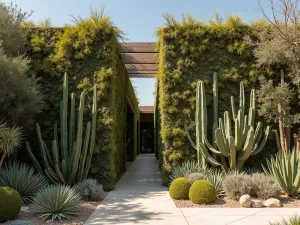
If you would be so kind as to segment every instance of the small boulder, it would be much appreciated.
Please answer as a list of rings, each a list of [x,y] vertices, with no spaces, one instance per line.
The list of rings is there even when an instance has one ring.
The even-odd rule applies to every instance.
[[[281,203],[280,200],[279,200],[275,198],[271,198],[269,199],[264,202],[264,206],[266,207],[273,208],[277,208],[281,207]]]
[[[251,207],[252,200],[250,195],[246,194],[247,195],[242,195],[239,200],[239,202],[242,207],[247,207],[245,208]]]
[[[262,208],[263,206],[263,202],[260,200],[252,200],[251,207],[256,208]]]
[[[23,212],[29,212],[29,207],[25,206],[22,206],[20,211]]]

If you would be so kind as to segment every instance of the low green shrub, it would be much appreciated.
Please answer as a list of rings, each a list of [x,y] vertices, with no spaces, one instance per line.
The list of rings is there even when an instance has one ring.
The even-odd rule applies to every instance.
[[[251,176],[253,183],[254,187],[254,191],[253,195],[261,199],[267,199],[273,197],[275,198],[280,196],[282,193],[282,191],[280,187],[275,181],[272,177],[264,175],[265,174],[259,173],[255,173]]]
[[[223,186],[222,186],[225,175],[223,171],[215,169],[206,174],[206,180],[207,180],[214,186],[216,190],[217,196],[218,197],[224,196],[224,193]]]
[[[23,202],[24,203],[28,203],[37,192],[48,185],[48,182],[44,176],[38,173],[35,173],[33,168],[32,168],[25,164],[15,163],[8,163],[2,168],[0,168],[0,186],[7,186],[12,188],[16,190],[21,195]]]
[[[13,221],[8,224],[10,225],[33,225],[33,223],[29,221],[19,220],[15,220],[17,221]]]
[[[170,186],[169,191],[171,198],[178,200],[184,199],[188,199],[189,197],[189,190],[191,186],[191,183],[185,178],[181,177],[179,178],[175,178],[177,179],[173,180]]]
[[[195,181],[200,180],[201,180],[205,179],[205,175],[201,173],[193,173],[186,175],[186,177],[189,181],[192,185]]]
[[[83,199],[91,201],[95,200],[99,200],[104,194],[103,187],[102,185],[98,183],[96,179],[86,179],[74,186],[75,189],[80,193],[83,198]]]
[[[207,204],[215,201],[217,196],[215,187],[208,181],[206,180],[197,180],[199,181],[194,182],[191,187],[189,193],[189,198],[193,203],[200,204]]]
[[[0,188],[0,223],[5,222],[8,220],[12,220],[12,219],[16,218],[20,211],[22,203],[22,199],[18,192],[10,187],[2,186]]]
[[[195,161],[185,161],[187,162],[183,162],[180,166],[174,167],[169,177],[171,181],[172,181],[177,178],[181,177],[185,177],[192,173],[200,173],[205,174],[209,172],[210,170],[207,166],[206,164],[200,164]]]
[[[222,186],[225,193],[228,198],[238,200],[242,195],[249,194],[251,197],[253,194],[254,188],[254,184],[252,178],[251,180],[251,176],[246,174],[242,175],[236,174],[231,174],[233,175],[229,175],[224,178]]]
[[[81,200],[80,194],[74,189],[68,186],[60,185],[51,185],[39,191],[32,200],[32,204],[30,206],[31,211],[40,215],[41,218],[47,219],[51,218],[53,222],[55,220],[71,219],[72,216],[78,214],[80,206]]]
[[[296,216],[294,216],[287,220],[283,219],[279,222],[274,222],[276,223],[271,222],[270,225],[300,225],[300,216],[294,215]]]

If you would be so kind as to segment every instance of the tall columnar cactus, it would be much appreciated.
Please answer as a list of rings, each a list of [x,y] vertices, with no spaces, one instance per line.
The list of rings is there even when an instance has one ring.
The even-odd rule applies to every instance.
[[[212,145],[208,140],[206,132],[198,133],[196,128],[196,135],[197,143],[195,145],[186,127],[186,133],[192,145],[197,151],[197,156],[201,154],[208,162],[214,166],[221,166],[225,169],[231,168],[232,169],[243,167],[245,161],[252,155],[258,154],[263,148],[267,140],[269,132],[269,127],[267,127],[264,134],[261,122],[258,122],[255,129],[255,115],[256,111],[255,96],[255,90],[252,89],[250,97],[250,106],[247,115],[245,111],[245,100],[244,87],[242,81],[240,84],[240,99],[238,111],[236,113],[234,98],[235,97],[231,96],[231,103],[232,115],[234,126],[232,126],[228,110],[224,112],[224,117],[219,119],[218,126],[216,123],[216,117],[218,114],[216,105],[218,100],[217,93],[217,77],[215,73],[214,78],[214,119]],[[196,127],[201,126],[205,132],[207,128],[206,104],[202,105],[198,108],[201,104],[197,103],[196,116]],[[197,95],[196,102],[206,102],[206,100],[203,81],[199,81],[197,87]],[[202,111],[198,114],[206,114],[201,118],[202,120],[199,124],[199,118],[197,121],[197,115],[198,111]],[[220,160],[216,157],[212,156],[209,151],[218,156]],[[234,132],[232,132],[232,128],[234,128]]]
[[[92,113],[92,120],[86,123],[85,134],[83,138],[83,120],[85,96],[84,92],[81,93],[80,98],[80,102],[78,112],[77,126],[75,126],[75,95],[73,92],[71,95],[70,115],[68,116],[69,105],[68,94],[68,77],[66,73],[64,76],[63,93],[63,98],[60,105],[60,136],[58,133],[58,128],[57,124],[54,124],[54,137],[51,150],[48,149],[42,137],[41,130],[39,124],[36,125],[36,129],[43,161],[44,169],[43,168],[34,155],[28,142],[25,143],[29,154],[33,161],[37,169],[40,173],[44,173],[48,176],[50,180],[56,183],[68,184],[71,185],[87,178],[94,148],[96,127],[97,103],[97,93],[96,84],[94,87]],[[68,117],[69,119],[69,125],[68,122]]]

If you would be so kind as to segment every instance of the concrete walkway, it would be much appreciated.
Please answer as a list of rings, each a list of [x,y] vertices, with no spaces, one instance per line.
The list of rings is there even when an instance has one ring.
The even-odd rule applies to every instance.
[[[296,214],[297,212],[300,213],[300,209],[283,208],[277,209],[269,209],[263,208],[259,209],[231,208],[177,208],[168,193],[167,188],[161,186],[160,181],[160,172],[154,155],[140,155],[117,184],[115,190],[110,192],[107,196],[96,209],[85,224],[88,225],[112,224],[116,225],[120,224],[125,225],[141,224],[166,225],[230,225],[268,225],[270,221],[277,221],[283,218],[287,218]]]

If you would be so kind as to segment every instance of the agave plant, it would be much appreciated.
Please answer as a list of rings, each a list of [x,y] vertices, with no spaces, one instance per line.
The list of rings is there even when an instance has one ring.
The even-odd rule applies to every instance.
[[[184,177],[192,173],[200,173],[204,174],[208,172],[210,170],[206,164],[199,163],[195,161],[187,161],[183,163],[181,164],[183,165],[176,167],[174,167],[169,178],[172,181],[177,178],[182,177]]]
[[[81,201],[80,194],[74,189],[69,186],[61,185],[51,185],[39,191],[32,200],[32,204],[30,206],[30,210],[34,213],[36,213],[45,220],[51,218],[53,222],[55,220],[60,220],[71,219],[72,216],[78,214],[79,209]]]
[[[292,151],[287,153],[283,152],[277,154],[271,157],[270,160],[267,160],[267,165],[265,168],[263,165],[263,169],[266,174],[274,178],[280,186],[283,191],[289,196],[293,196],[298,194],[300,191],[300,154],[296,151]]]
[[[216,190],[217,196],[218,197],[224,196],[225,193],[224,192],[222,185],[225,175],[224,171],[217,169],[213,169],[215,170],[210,170],[210,172],[205,175],[207,180],[214,186]]]
[[[44,176],[38,173],[35,173],[33,168],[32,168],[25,164],[13,163],[9,163],[4,166],[4,167],[0,169],[0,186],[7,186],[12,188],[16,190],[21,195],[23,203],[29,203],[33,196],[41,189],[47,186],[48,182]]]
[[[22,139],[23,139],[22,130],[21,128],[17,126],[13,126],[12,128],[9,128],[6,123],[0,122],[0,153],[2,153],[2,155],[0,161],[0,168],[2,167],[5,157],[11,154],[17,150],[21,145]]]

